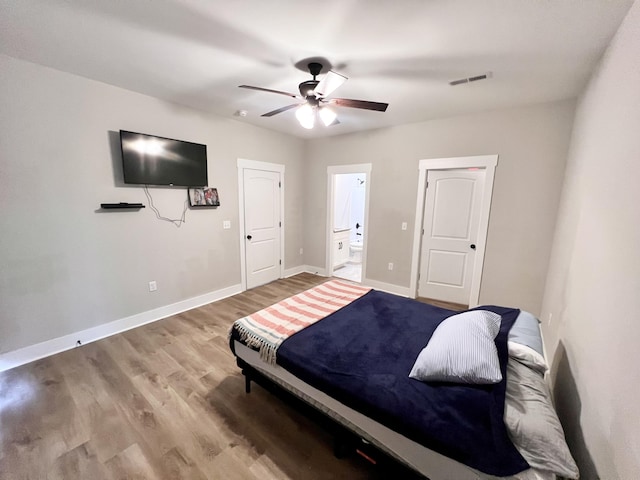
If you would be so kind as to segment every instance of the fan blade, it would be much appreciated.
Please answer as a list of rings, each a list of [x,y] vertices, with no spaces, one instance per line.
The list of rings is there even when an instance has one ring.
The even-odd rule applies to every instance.
[[[286,111],[299,106],[301,104],[292,104],[269,112],[260,116],[265,117],[270,117],[275,115]]]
[[[246,85],[240,85],[239,88],[242,88],[254,90],[267,92],[279,94],[287,96],[294,98],[302,98],[298,95],[286,92],[270,89],[265,88]]]
[[[338,106],[371,110],[385,112],[388,106],[387,103],[374,102],[350,99],[335,98],[329,100],[329,103],[334,104]]]
[[[347,77],[332,71],[329,71],[320,81],[314,90],[316,95],[320,96],[325,97],[329,95],[349,79]]]

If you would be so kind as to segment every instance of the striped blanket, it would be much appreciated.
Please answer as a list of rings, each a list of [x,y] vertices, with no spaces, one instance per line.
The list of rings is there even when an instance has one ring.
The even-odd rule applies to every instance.
[[[232,327],[243,343],[258,350],[262,359],[266,362],[272,364],[276,364],[276,353],[278,348],[288,337],[345,306],[369,292],[370,288],[336,280],[332,280],[298,294],[248,316],[235,321]]]

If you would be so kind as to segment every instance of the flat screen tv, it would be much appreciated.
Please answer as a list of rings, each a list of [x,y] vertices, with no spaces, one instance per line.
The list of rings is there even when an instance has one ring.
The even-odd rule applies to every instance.
[[[121,130],[120,134],[124,179],[125,184],[139,184],[159,186],[177,186],[192,187],[208,185],[206,145]]]

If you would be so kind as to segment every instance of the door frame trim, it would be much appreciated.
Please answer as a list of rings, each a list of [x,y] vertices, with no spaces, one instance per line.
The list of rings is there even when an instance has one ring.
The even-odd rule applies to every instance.
[[[488,230],[488,225],[495,173],[498,161],[498,155],[485,155],[430,159],[422,159],[419,163],[419,172],[415,222],[411,266],[410,286],[409,291],[413,298],[417,298],[419,267],[420,269],[420,252],[422,244],[422,234],[426,194],[426,183],[429,170],[449,170],[469,168],[485,169],[485,182],[480,214],[476,252],[470,290],[469,307],[478,306]]]
[[[332,253],[334,216],[333,207],[333,201],[335,190],[335,174],[366,173],[367,177],[365,187],[365,209],[364,213],[362,262],[361,279],[361,283],[365,283],[366,273],[366,265],[368,237],[370,188],[372,166],[371,162],[362,164],[340,165],[327,167],[327,208],[325,270],[327,277],[333,276],[333,257]]]
[[[281,228],[279,229],[280,239],[280,253],[279,278],[283,278],[284,274],[285,244],[284,240],[285,236],[284,193],[285,187],[284,174],[286,165],[239,158],[237,159],[238,179],[238,217],[240,248],[241,284],[241,290],[246,292],[247,288],[245,231],[244,190],[244,170],[246,169],[267,171],[279,173],[281,187],[280,189],[280,216]]]

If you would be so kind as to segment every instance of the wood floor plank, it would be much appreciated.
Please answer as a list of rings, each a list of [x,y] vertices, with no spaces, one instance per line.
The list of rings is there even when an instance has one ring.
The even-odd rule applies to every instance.
[[[467,305],[444,301],[421,297],[417,297],[416,300],[449,310],[460,311],[466,310],[470,307]]]
[[[163,477],[158,476],[151,465],[138,444],[134,444],[129,447],[104,464],[109,473],[112,480],[155,480]]]
[[[207,480],[208,477],[203,473],[196,463],[192,460],[178,447],[177,447],[167,452],[162,458],[162,462],[164,477],[169,480],[181,480],[185,479],[194,480]]]
[[[128,428],[128,434],[137,439],[136,444],[138,449],[146,447],[148,443],[154,446],[148,451],[144,451],[148,456],[152,451],[158,458],[167,451],[175,446],[175,440],[171,434],[171,429],[161,424],[156,417],[158,413],[150,402],[142,393],[134,382],[136,377],[127,377],[119,367],[116,362],[98,342],[87,356],[88,362],[92,369],[93,374],[101,380],[103,388],[113,400],[119,421],[123,428]]]
[[[243,378],[228,345],[228,331],[233,321],[323,282],[328,278],[307,274],[300,274],[53,356],[0,374],[0,476],[1,480],[146,479],[261,479],[381,479],[395,476],[381,471],[358,457],[338,461],[333,455],[331,435],[319,425],[259,386],[246,395]]]
[[[82,444],[74,449],[69,451],[56,459],[47,474],[47,480],[86,479],[101,479],[108,478],[108,474],[107,470],[101,462],[86,444]]]
[[[22,383],[21,388],[28,392],[19,403],[4,403],[0,417],[1,430],[5,431],[2,440],[3,460],[0,468],[1,478],[12,477],[3,473],[4,468],[12,470],[11,466],[24,462],[32,464],[33,468],[25,478],[46,478],[46,466],[57,458],[84,441],[82,424],[74,415],[74,406],[62,374],[53,362],[45,359],[33,363],[29,369],[19,367],[11,383]],[[48,434],[42,435],[43,430]]]
[[[139,375],[145,373],[150,373],[154,371],[149,358],[140,354],[123,335],[114,335],[103,340],[99,343],[117,363],[124,373],[130,377]],[[174,368],[178,368],[176,365]]]
[[[182,366],[169,355],[159,346],[154,344],[152,340],[146,335],[145,326],[122,333],[123,337],[139,355],[145,359],[148,363],[152,365],[155,372],[167,376],[182,369]]]
[[[100,377],[94,373],[88,362],[87,353],[97,347],[94,343],[79,349],[72,350],[56,356],[54,359],[64,373],[66,382],[72,395],[75,408],[74,415],[82,420],[86,430],[88,438],[85,448],[101,462],[106,461],[138,441],[139,437],[131,427],[129,423],[120,413],[114,399]]]
[[[182,342],[165,345],[163,349],[168,355],[181,365],[182,369],[183,369],[195,376],[200,377],[205,375],[216,366],[206,360],[205,356],[200,356],[196,350],[192,346],[189,342]]]

